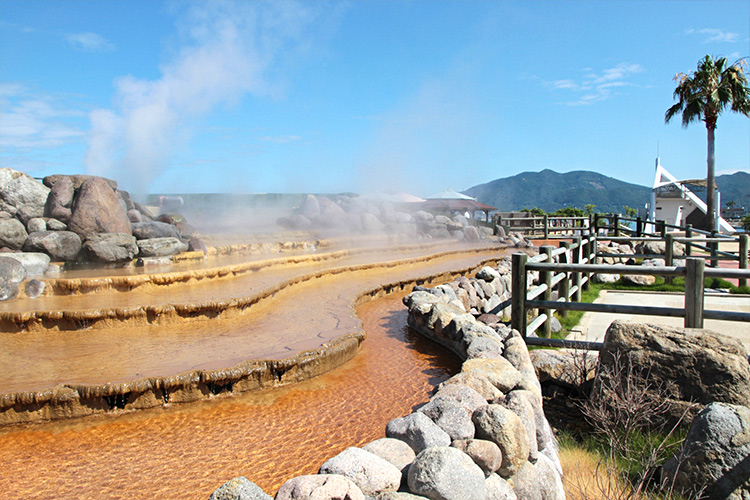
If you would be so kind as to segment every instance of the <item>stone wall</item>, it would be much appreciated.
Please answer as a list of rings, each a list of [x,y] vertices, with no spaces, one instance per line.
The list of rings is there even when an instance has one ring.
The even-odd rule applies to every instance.
[[[491,297],[505,293],[498,289],[509,269],[506,260],[495,268],[481,268],[476,279],[459,278],[450,283],[432,288],[418,287],[403,299],[409,309],[408,324],[423,335],[448,348],[463,360],[462,371],[440,385],[428,403],[408,415],[391,420],[386,427],[386,436],[359,448],[351,447],[323,464],[318,475],[296,477],[285,482],[274,497],[279,500],[324,498],[389,500],[427,498],[436,500],[535,499],[565,499],[556,439],[543,412],[541,390],[524,341],[519,334],[497,321],[490,326],[476,320],[474,314],[488,313]],[[211,498],[262,499],[272,498],[242,476],[215,490]],[[492,284],[493,291],[488,287],[481,298],[477,288]]]

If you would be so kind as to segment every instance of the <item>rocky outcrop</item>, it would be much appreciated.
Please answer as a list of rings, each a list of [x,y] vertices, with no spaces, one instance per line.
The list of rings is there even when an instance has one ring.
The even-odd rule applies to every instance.
[[[746,406],[750,406],[750,367],[746,350],[739,340],[704,329],[673,328],[614,320],[608,329],[599,358],[598,378],[610,373],[616,373],[615,364],[620,361],[632,366],[633,374],[643,382],[647,380],[653,388],[652,396],[660,398],[666,396],[673,408],[672,418],[679,418],[692,402],[697,404],[690,417],[706,405],[717,402]]]
[[[50,189],[25,173],[8,168],[0,168],[0,209],[15,217],[20,210],[23,215],[19,218],[24,224],[30,218],[43,216],[45,205]]]
[[[20,250],[23,246],[28,236],[28,233],[23,223],[16,219],[0,219],[0,246],[10,250]]]
[[[127,234],[117,233],[97,233],[89,237],[83,244],[83,248],[90,260],[98,262],[113,263],[130,261],[138,254],[139,250],[135,237]]]
[[[26,252],[39,252],[46,253],[53,261],[67,261],[76,259],[82,247],[82,242],[80,237],[76,233],[68,231],[40,231],[29,234],[22,249]]]
[[[720,403],[711,403],[702,410],[695,419],[681,448],[676,455],[663,466],[663,480],[667,488],[673,487],[687,498],[708,498],[716,500],[742,500],[750,498],[750,407]]]

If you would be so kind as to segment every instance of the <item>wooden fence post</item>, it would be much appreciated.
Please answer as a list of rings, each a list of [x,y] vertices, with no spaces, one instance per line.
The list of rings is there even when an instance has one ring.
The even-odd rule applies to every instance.
[[[574,272],[573,275],[573,285],[577,288],[573,295],[572,300],[575,302],[581,302],[581,292],[582,294],[581,285],[582,281],[580,272]],[[578,264],[581,262],[582,250],[582,238],[578,236],[574,238],[574,242],[575,248],[573,252],[572,259],[574,264]]]
[[[663,239],[666,235],[666,222],[663,220],[657,220],[660,235]]]
[[[718,267],[718,258],[717,254],[718,246],[718,242],[710,242],[709,245],[711,257],[711,267]],[[712,239],[717,238],[718,234],[716,230],[712,230],[710,236]]]
[[[643,222],[642,217],[638,216],[636,222],[636,237],[642,237],[643,231]]]
[[[619,214],[613,214],[614,228],[614,233],[615,237],[620,237],[620,233]]]
[[[704,292],[704,274],[705,262],[703,259],[690,257],[686,261],[687,273],[685,283],[685,317],[684,326],[687,328],[703,328]]]
[[[553,271],[540,271],[539,276],[539,281],[542,283],[547,285],[546,289],[543,293],[542,300],[547,301],[552,301],[552,293],[551,286]],[[545,314],[548,318],[544,323],[542,336],[549,339],[551,335],[551,322],[552,310],[548,309],[539,309],[539,315]],[[549,258],[544,262],[553,263],[552,253],[554,249],[554,247],[550,245],[545,245],[540,248],[540,254],[546,254]]]
[[[674,257],[674,234],[669,232],[666,236],[665,247],[665,266],[670,267],[673,265]],[[673,276],[665,276],[665,283],[670,285],[673,281]]]
[[[750,237],[746,234],[744,234],[739,236],[739,269],[748,269],[748,252],[750,245]],[[747,278],[740,278],[738,284],[741,288],[747,286]]]
[[[543,224],[544,238],[545,240],[549,239],[549,216],[546,214],[544,214],[543,219]]]
[[[685,227],[685,237],[688,239],[692,238],[693,235],[692,230],[692,224],[687,223]],[[686,245],[686,256],[691,256],[692,250],[691,251],[692,246],[692,242],[687,240]]]
[[[525,340],[526,336],[526,307],[527,283],[527,277],[526,264],[528,259],[528,255],[524,253],[515,253],[512,254],[511,313],[511,328],[517,330]]]
[[[570,282],[571,274],[566,272],[564,278],[559,284],[559,295],[566,302],[570,301],[569,293],[570,289]],[[560,241],[558,246],[567,250],[561,255],[559,261],[562,263],[570,263],[570,246],[570,242],[566,241]],[[567,317],[567,310],[562,310],[558,313],[563,317]]]

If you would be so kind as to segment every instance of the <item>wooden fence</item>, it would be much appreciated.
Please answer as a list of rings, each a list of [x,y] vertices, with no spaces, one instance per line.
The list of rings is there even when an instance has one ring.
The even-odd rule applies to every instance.
[[[551,333],[551,317],[555,310],[564,316],[569,310],[680,317],[685,318],[685,327],[702,328],[704,318],[737,321],[750,321],[750,313],[705,310],[703,296],[705,277],[736,278],[742,284],[746,284],[750,274],[747,268],[748,236],[743,235],[735,240],[722,239],[722,241],[736,241],[739,247],[737,253],[725,252],[687,257],[684,266],[674,266],[674,243],[679,241],[687,244],[686,248],[691,249],[692,238],[667,237],[663,239],[650,237],[605,237],[612,241],[664,241],[667,249],[667,255],[638,254],[617,254],[597,253],[597,235],[591,233],[585,237],[574,237],[572,243],[561,241],[559,249],[549,246],[541,246],[539,255],[529,258],[527,254],[517,253],[512,256],[512,284],[511,321],[512,327],[522,333],[529,345],[566,346],[587,349],[600,349],[601,343],[573,341],[528,337],[542,327],[541,337],[549,337]],[[587,287],[590,276],[595,273],[664,276],[668,281],[676,276],[685,276],[685,304],[683,308],[672,308],[632,305],[612,305],[580,303],[581,288]],[[599,257],[638,258],[664,257],[667,263],[663,266],[608,265],[595,263]],[[706,258],[710,261],[724,259],[739,260],[740,269],[706,268]],[[528,271],[539,272],[538,286],[528,289]],[[538,308],[539,315],[527,325],[527,311]],[[695,243],[696,248],[708,249]],[[555,288],[557,300],[552,299]]]

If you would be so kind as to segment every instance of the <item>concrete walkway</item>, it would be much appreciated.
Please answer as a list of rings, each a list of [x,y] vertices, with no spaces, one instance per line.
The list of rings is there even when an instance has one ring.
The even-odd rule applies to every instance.
[[[683,327],[685,318],[586,312],[580,323],[575,329],[581,331],[572,333],[570,338],[582,339],[592,341],[603,341],[607,328],[616,319],[656,324],[666,326]],[[608,304],[655,306],[677,308],[684,308],[684,295],[679,293],[669,293],[663,292],[649,293],[614,290],[604,290],[595,302]],[[746,295],[737,295],[706,293],[704,297],[704,309],[711,310],[737,311],[750,313],[750,298]],[[739,339],[750,353],[750,322],[724,321],[706,319],[704,323],[704,328]]]

